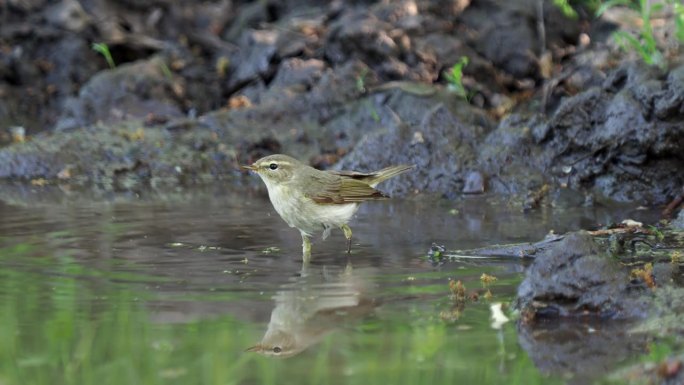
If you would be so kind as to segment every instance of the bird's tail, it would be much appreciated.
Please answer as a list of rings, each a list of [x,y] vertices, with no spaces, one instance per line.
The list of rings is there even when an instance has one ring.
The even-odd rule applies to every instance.
[[[412,169],[416,167],[415,165],[397,165],[395,166],[391,166],[377,171],[370,174],[370,179],[369,177],[368,184],[373,187],[386,180],[401,174]]]

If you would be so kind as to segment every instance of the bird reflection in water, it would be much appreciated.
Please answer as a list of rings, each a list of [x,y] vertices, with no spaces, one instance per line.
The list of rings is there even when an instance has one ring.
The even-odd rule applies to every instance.
[[[267,356],[284,357],[291,357],[322,341],[324,337],[339,328],[350,325],[374,311],[378,304],[370,295],[370,285],[364,277],[369,272],[353,271],[350,263],[345,269],[308,266],[304,269],[300,277],[295,278],[293,282],[283,285],[274,297],[275,305],[266,331],[260,343],[247,349],[248,352],[256,352]]]

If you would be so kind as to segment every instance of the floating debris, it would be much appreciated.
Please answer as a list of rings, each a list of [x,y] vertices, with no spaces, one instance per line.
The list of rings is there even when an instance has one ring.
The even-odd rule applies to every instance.
[[[444,321],[450,322],[454,322],[460,319],[462,312],[463,308],[461,307],[456,307],[454,308],[449,310],[445,310],[440,312],[439,317]]]
[[[481,281],[484,287],[486,287],[496,281],[497,281],[497,278],[494,276],[484,273],[480,276],[480,281]]]
[[[487,301],[491,300],[493,298],[493,294],[492,294],[490,289],[487,289],[487,290],[483,296]]]
[[[643,227],[643,223],[630,219],[626,219],[622,221],[621,224],[628,228],[631,227]]]
[[[443,254],[446,250],[444,246],[433,243],[430,248],[427,255],[427,260],[434,266],[438,266],[443,264],[446,262],[446,258],[443,257]]]
[[[14,126],[9,129],[12,138],[12,142],[15,143],[24,143],[26,140],[26,130],[24,127],[20,126]]]
[[[266,247],[266,248],[262,250],[262,254],[271,254],[276,253],[280,251],[280,248],[273,246],[269,247]]]
[[[462,281],[458,280],[459,281],[450,280],[449,284],[449,288],[451,292],[451,298],[457,302],[465,302],[466,298],[466,288]]]
[[[652,289],[656,287],[656,283],[655,278],[653,274],[653,263],[647,263],[641,268],[636,268],[631,271],[630,276],[633,279],[638,279],[644,282],[648,287]]]
[[[232,97],[229,99],[227,104],[229,109],[234,109],[247,108],[252,106],[252,103],[250,99],[245,96],[241,95],[240,96],[236,96]]]
[[[213,246],[200,245],[197,249],[202,252],[209,250],[219,250],[220,248],[221,247]]]
[[[66,166],[57,174],[57,178],[60,180],[66,180],[71,178],[72,176],[72,166]]]

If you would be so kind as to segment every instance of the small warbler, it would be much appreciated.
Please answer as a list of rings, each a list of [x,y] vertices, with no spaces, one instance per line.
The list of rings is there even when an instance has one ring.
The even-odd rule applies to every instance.
[[[390,178],[412,169],[415,165],[400,165],[388,167],[375,172],[365,173],[350,171],[317,170],[287,155],[276,154],[259,159],[251,165],[241,167],[256,172],[266,184],[270,200],[276,211],[289,226],[297,228],[302,235],[303,262],[308,263],[311,257],[311,237],[320,230],[324,241],[329,235],[332,228],[341,228],[347,240],[347,254],[351,251],[352,232],[348,223],[363,201],[389,198],[385,194],[375,189],[376,185]]]

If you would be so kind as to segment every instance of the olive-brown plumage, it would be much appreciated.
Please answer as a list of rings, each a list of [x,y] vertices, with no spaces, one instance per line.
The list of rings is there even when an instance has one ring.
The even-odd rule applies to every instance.
[[[251,165],[244,168],[257,172],[267,187],[270,199],[276,211],[289,225],[299,230],[303,240],[303,256],[305,263],[310,260],[311,237],[318,231],[323,231],[323,239],[327,238],[332,228],[342,228],[348,241],[347,251],[350,252],[352,231],[347,224],[363,201],[389,198],[374,187],[383,181],[414,168],[413,165],[392,166],[372,173],[364,173],[348,171],[326,171],[318,170],[286,155],[277,154],[261,158]]]

